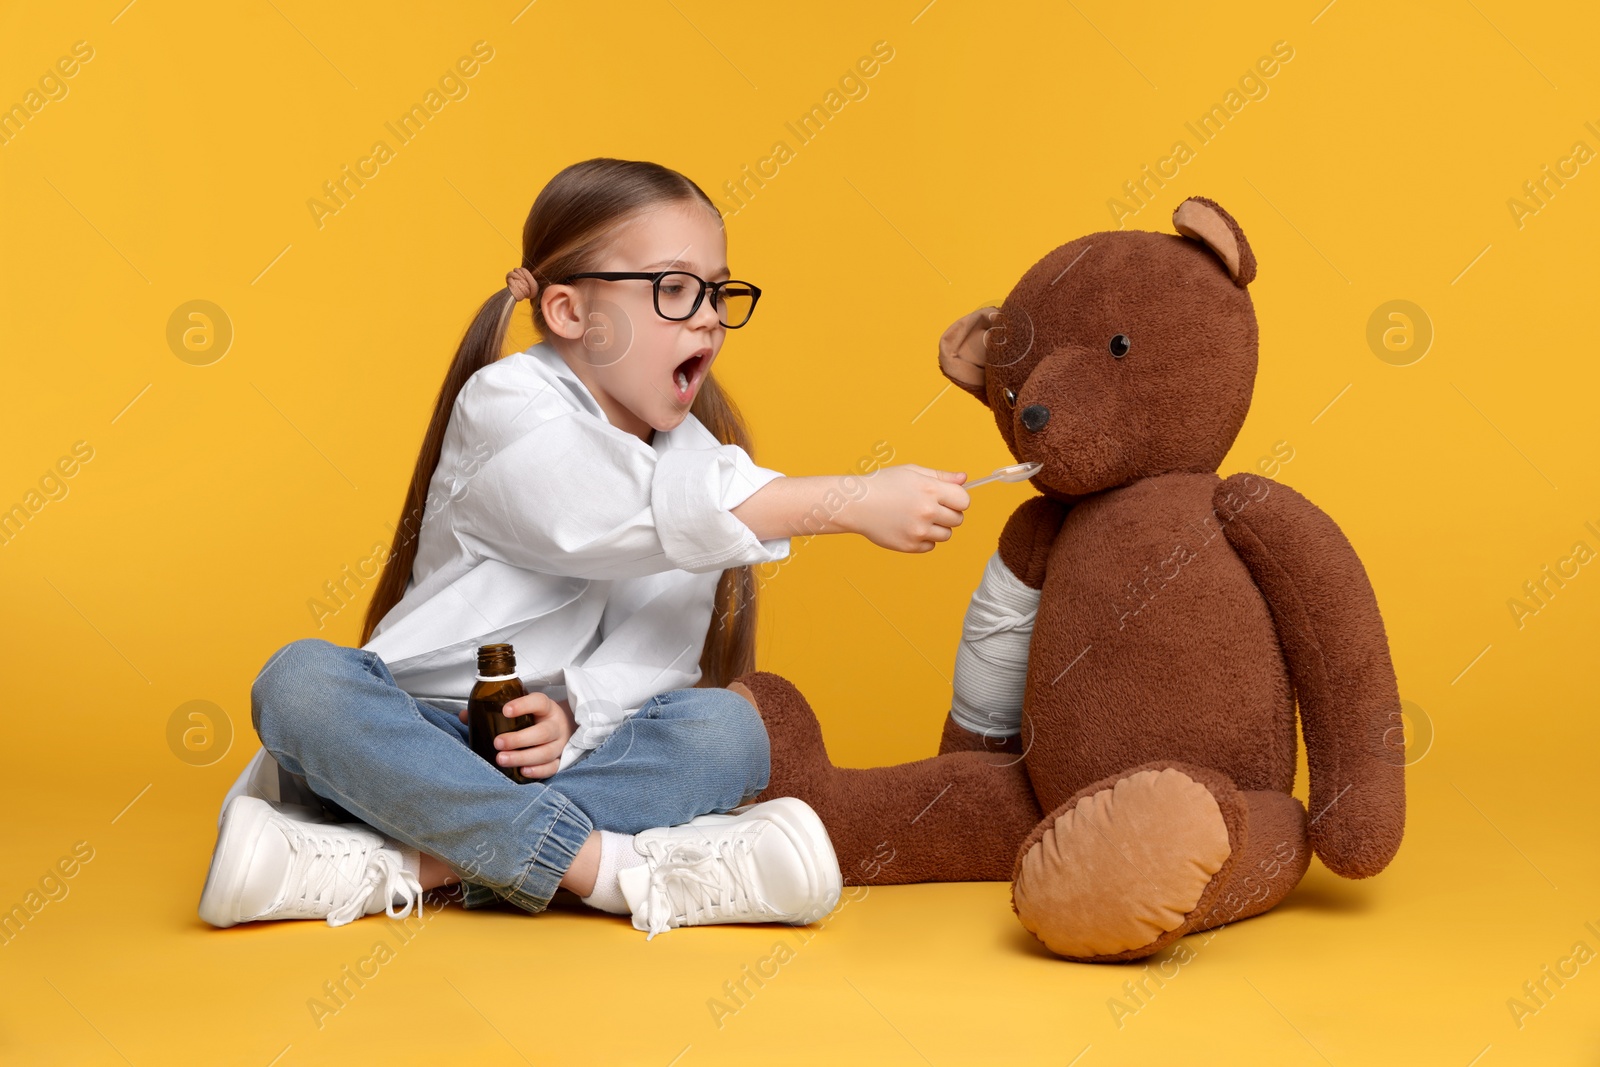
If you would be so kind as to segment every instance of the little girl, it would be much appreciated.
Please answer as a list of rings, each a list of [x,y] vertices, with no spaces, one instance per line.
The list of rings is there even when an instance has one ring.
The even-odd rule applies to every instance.
[[[217,927],[261,919],[323,918],[335,926],[367,914],[407,915],[424,890],[459,882],[468,909],[504,901],[537,914],[560,887],[648,932],[712,922],[811,922],[833,909],[843,885],[830,841],[814,811],[795,797],[752,803],[769,782],[769,740],[749,689],[733,680],[754,668],[753,564],[785,558],[791,534],[854,532],[892,550],[926,551],[950,537],[969,501],[962,475],[904,464],[863,477],[788,477],[753,464],[739,414],[710,373],[728,330],[747,324],[761,290],[729,276],[722,220],[706,194],[683,174],[652,163],[597,158],[565,168],[537,196],[523,230],[523,261],[473,319],[443,382],[359,649],[308,638],[289,643],[270,658],[252,686],[252,721],[264,747],[227,797],[199,914]],[[520,785],[468,748],[465,709],[480,644],[512,643],[526,693],[504,709],[530,724],[496,739],[498,765],[519,770]],[[542,342],[500,359],[511,309],[528,298]]]

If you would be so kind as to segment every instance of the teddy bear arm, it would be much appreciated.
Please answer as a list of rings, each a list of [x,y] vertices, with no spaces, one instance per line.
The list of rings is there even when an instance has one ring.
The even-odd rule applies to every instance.
[[[1026,501],[1013,512],[1002,531],[999,541],[999,552],[1001,560],[1010,572],[1031,589],[1042,590],[1049,553],[1069,509],[1068,505],[1044,496],[1037,496]]]
[[[1311,846],[1332,871],[1346,877],[1367,877],[1384,869],[1397,850],[1405,827],[1404,756],[1398,689],[1383,622],[1370,581],[1357,554],[1334,520],[1293,489],[1257,475],[1234,475],[1219,484],[1212,499],[1216,517],[1266,600],[1274,620],[1300,710],[1310,772]]]
[[[944,726],[938,752],[967,751],[1002,751],[1022,755],[1026,749],[1022,741],[1022,710],[1032,632],[1041,593],[1012,575],[996,550],[985,564],[982,579],[972,595],[964,620],[953,673],[951,707]]]

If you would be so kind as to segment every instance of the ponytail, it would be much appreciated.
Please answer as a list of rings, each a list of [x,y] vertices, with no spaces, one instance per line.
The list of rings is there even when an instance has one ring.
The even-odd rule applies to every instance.
[[[363,620],[361,646],[370,642],[380,622],[403,597],[410,582],[429,489],[458,393],[473,374],[500,358],[519,285],[530,282],[538,290],[570,274],[590,270],[612,230],[641,210],[675,202],[698,202],[716,215],[716,206],[694,182],[678,172],[654,163],[601,158],[571,165],[554,176],[537,197],[524,225],[522,265],[508,276],[508,287],[490,296],[477,310],[445,374],[418,456],[388,556]],[[721,687],[755,667],[755,577],[752,566],[725,569],[718,582],[713,613],[700,659],[701,685]],[[736,406],[709,373],[690,410],[719,442],[750,450],[749,436]],[[548,335],[540,299],[533,298],[533,324],[542,337]],[[532,275],[519,282],[515,275]]]
[[[723,687],[738,677],[755,669],[756,591],[758,587],[753,566],[745,565],[726,569],[722,573],[716,589],[713,614],[700,660],[701,686]],[[735,444],[747,452],[752,451],[748,432],[734,403],[711,374],[706,375],[690,411],[722,444]]]
[[[516,301],[509,287],[489,297],[478,309],[457,350],[435,401],[434,408],[408,488],[388,557],[364,619],[360,644],[367,645],[380,621],[405,593],[417,552],[426,496],[442,451],[443,442],[457,395],[471,375],[499,359],[511,313]]]

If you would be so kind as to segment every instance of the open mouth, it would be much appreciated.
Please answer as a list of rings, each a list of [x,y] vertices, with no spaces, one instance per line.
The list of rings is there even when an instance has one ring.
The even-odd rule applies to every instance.
[[[699,351],[676,366],[673,373],[673,381],[677,398],[680,403],[686,403],[691,399],[703,378],[711,358],[711,350],[707,348]]]

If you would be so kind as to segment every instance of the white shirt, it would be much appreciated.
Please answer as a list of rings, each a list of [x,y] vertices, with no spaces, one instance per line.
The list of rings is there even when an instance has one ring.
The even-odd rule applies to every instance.
[[[527,690],[570,701],[578,728],[560,755],[562,770],[592,750],[653,695],[695,685],[720,571],[729,567],[780,560],[789,554],[789,539],[760,540],[729,511],[781,473],[757,466],[742,448],[719,443],[691,413],[671,432],[655,431],[651,444],[610,424],[599,404],[553,348],[541,342],[480,369],[463,386],[454,404],[424,509],[416,556],[405,595],[382,619],[364,649],[381,655],[400,688],[417,698],[459,712],[476,679],[477,646],[503,641],[514,645],[518,675]]]

